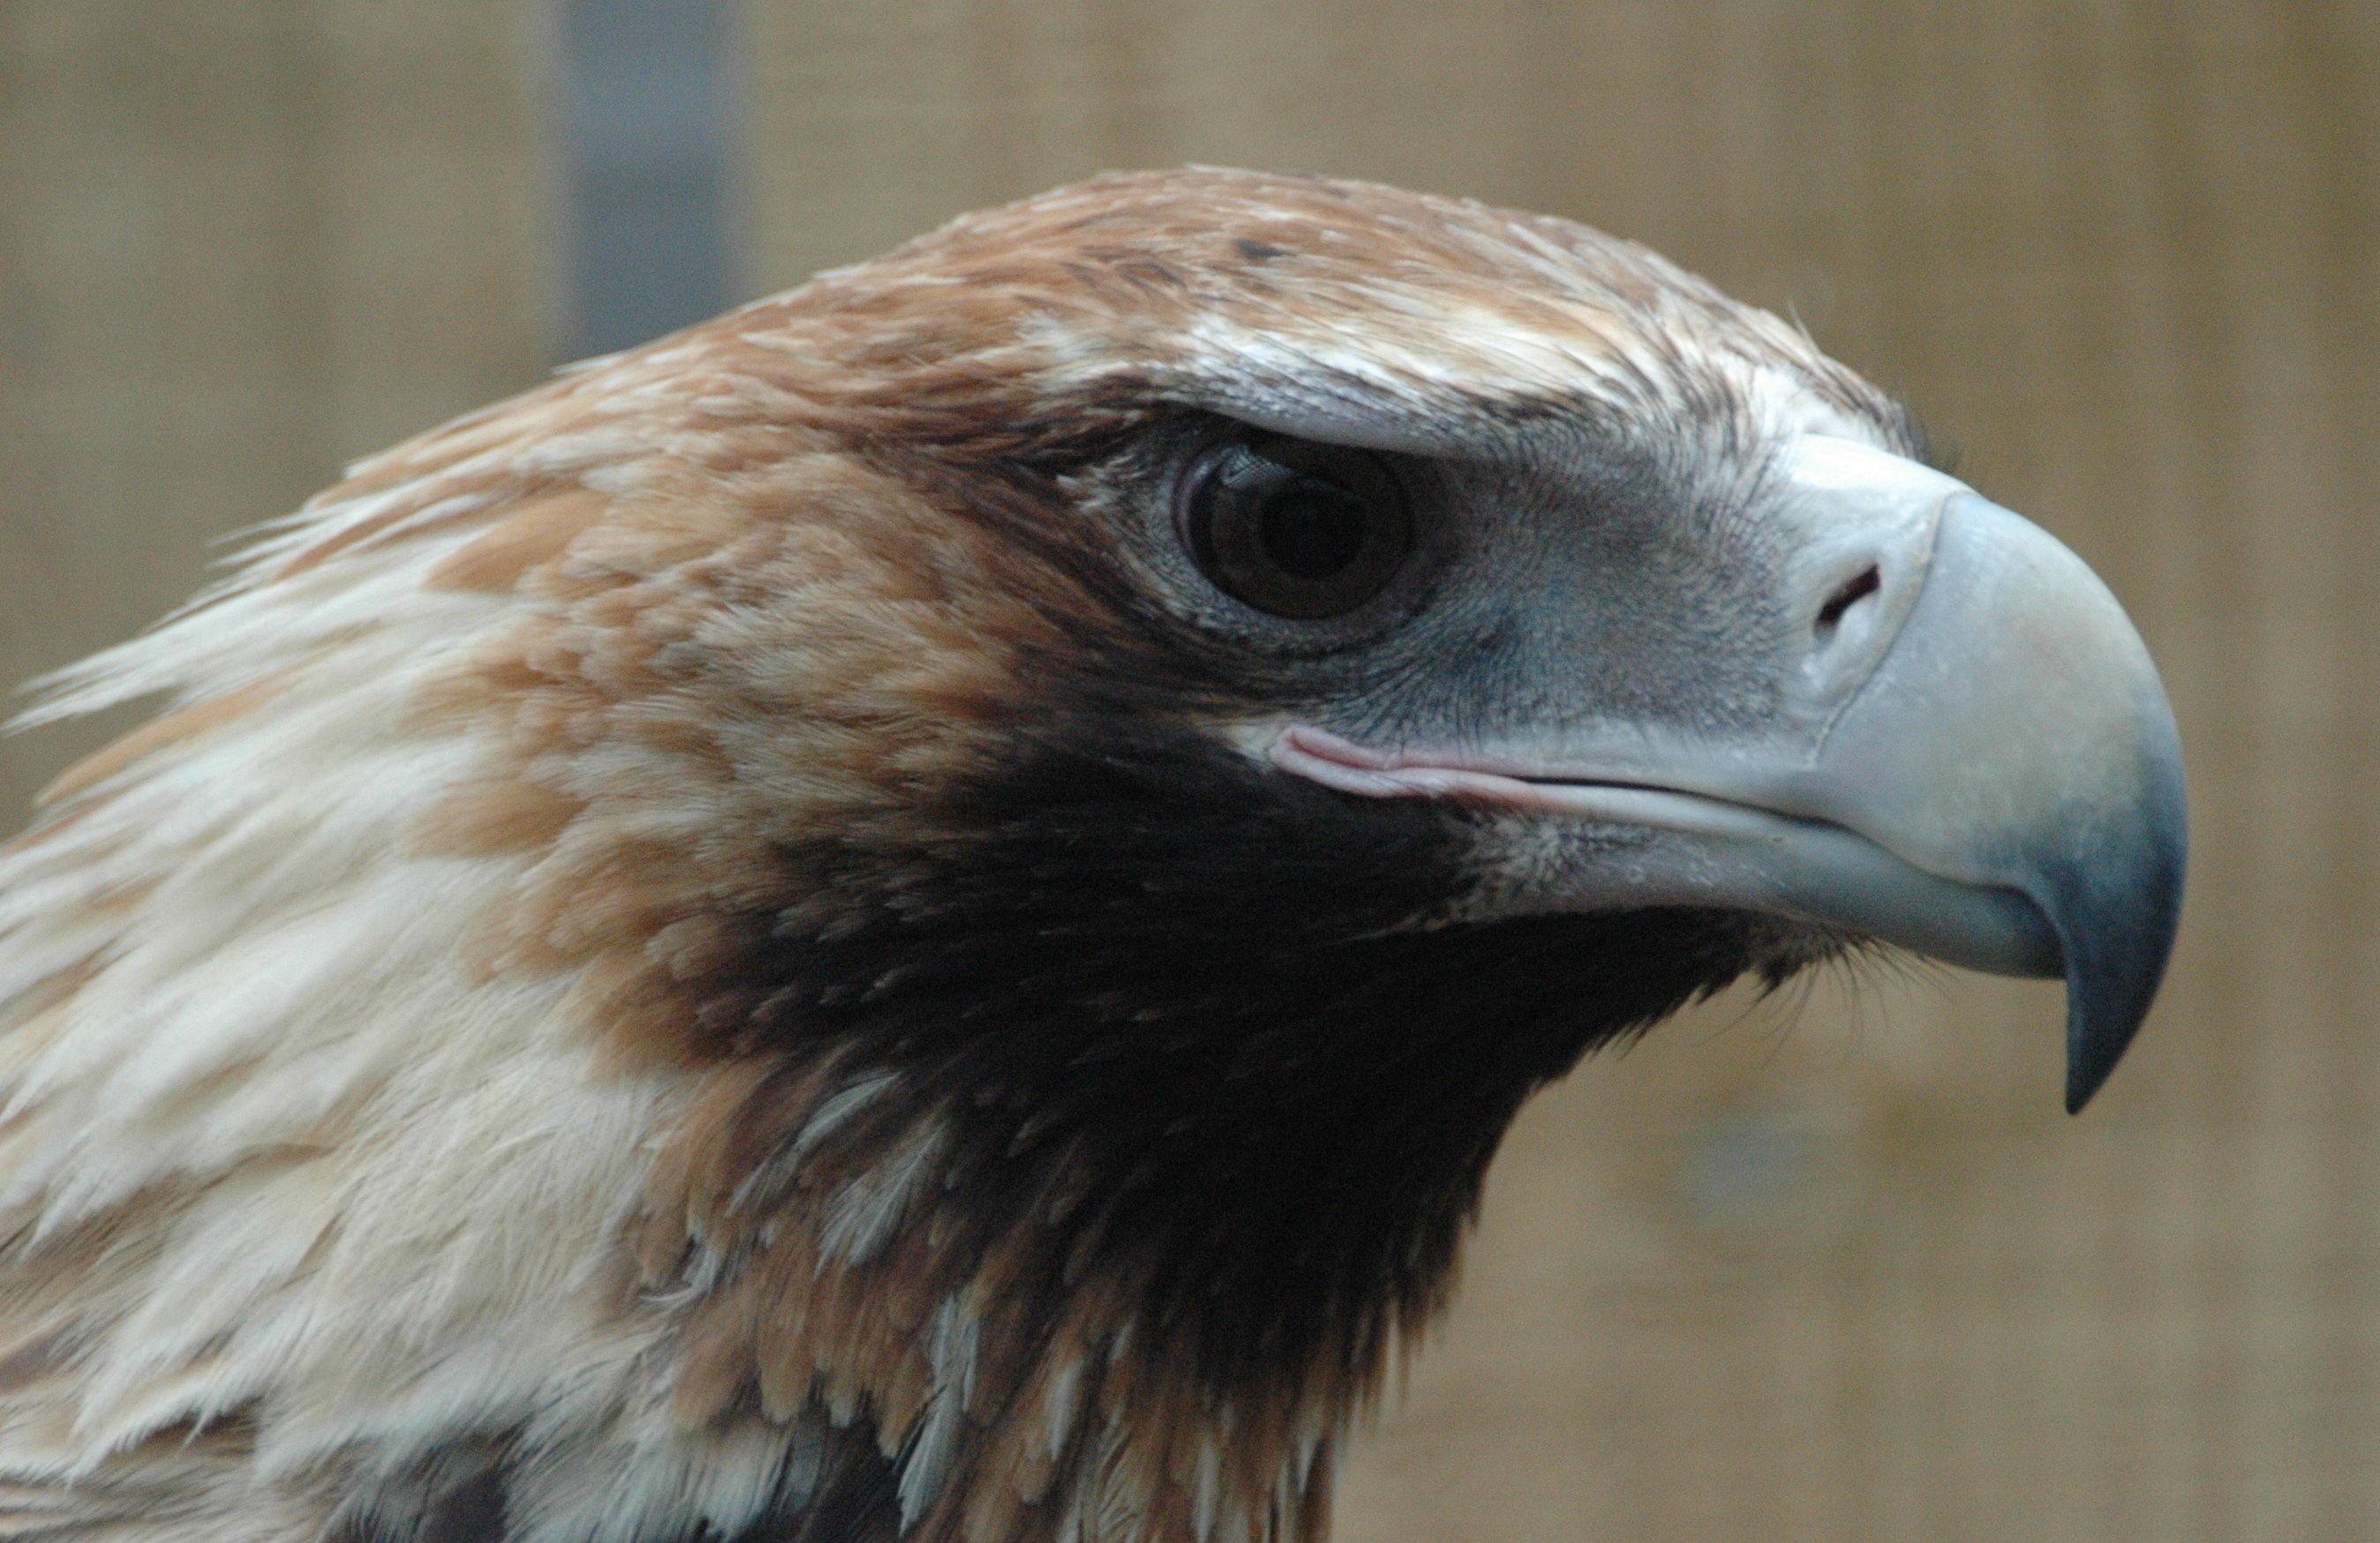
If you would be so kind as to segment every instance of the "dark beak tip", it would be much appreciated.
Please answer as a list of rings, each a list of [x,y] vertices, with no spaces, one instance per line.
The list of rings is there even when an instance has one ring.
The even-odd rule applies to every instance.
[[[2178,833],[2159,871],[2101,927],[2067,933],[2068,1063],[2065,1106],[2070,1114],[2079,1113],[2107,1080],[2136,1035],[2160,990],[2179,929],[2182,884],[2181,845]]]
[[[2137,942],[2143,946],[2101,962],[2099,970],[2070,969],[2068,981],[2067,1069],[2065,1109],[2070,1115],[2079,1113],[2106,1083],[2131,1044],[2156,995],[2171,945],[2172,932],[2168,929]]]
[[[2136,1031],[2137,1023],[2112,1031],[2090,1024],[2079,1004],[2070,1008],[2068,1030],[2068,1063],[2064,1107],[2069,1115],[2079,1114],[2106,1083],[2123,1055]]]
[[[2078,1114],[2106,1083],[2138,1032],[2161,987],[2180,929],[2188,861],[2189,835],[2188,803],[2178,735],[2160,694],[2149,734],[2144,735],[2139,795],[2125,819],[2068,851],[2086,858],[2073,861],[2041,893],[2065,960],[2068,994],[2066,1111]]]

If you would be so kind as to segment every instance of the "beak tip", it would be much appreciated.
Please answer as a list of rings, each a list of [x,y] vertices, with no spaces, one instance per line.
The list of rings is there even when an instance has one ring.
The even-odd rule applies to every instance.
[[[2068,1032],[2069,1050],[2064,1107],[2069,1115],[2079,1114],[2105,1084],[2121,1058],[2132,1036],[2131,1029],[2111,1034],[2097,1033],[2079,1011],[2070,1013]]]
[[[2065,1110],[2070,1115],[2080,1113],[2107,1081],[2132,1041],[2155,995],[2163,966],[2162,950],[2154,968],[2129,980],[2099,983],[2118,985],[2118,990],[2093,991],[2089,980],[2070,979],[2067,1040],[2068,1046]]]
[[[2134,886],[2119,899],[2109,894],[2099,907],[2078,905],[2067,912],[2058,929],[2067,958],[2068,998],[2066,1111],[2078,1114],[2108,1078],[2132,1041],[2162,983],[2179,929],[2185,844],[2177,789],[2150,860],[2133,870]]]
[[[2106,1083],[2128,1050],[2149,1010],[2162,978],[2173,935],[2169,928],[2138,941],[2143,945],[2129,957],[2097,962],[2100,967],[2069,969],[2065,1109],[2070,1115],[2079,1113]]]

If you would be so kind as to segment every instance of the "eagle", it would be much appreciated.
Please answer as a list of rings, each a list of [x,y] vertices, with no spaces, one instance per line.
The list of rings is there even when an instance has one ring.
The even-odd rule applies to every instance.
[[[2151,1002],[2176,929],[2186,845],[2178,738],[2155,668],[2115,598],[2068,549],[1936,466],[1910,413],[1784,323],[1633,245],[1562,220],[1342,180],[1200,168],[1111,175],[953,223],[884,255],[554,379],[382,454],[257,536],[225,580],[148,633],[49,679],[31,722],[153,699],[155,717],[63,775],[0,858],[0,1536],[137,1543],[1278,1543],[1325,1535],[1335,1454],[1440,1307],[1499,1136],[1532,1091],[1707,992],[1883,949],[2067,984],[2070,1109],[2100,1086]]]

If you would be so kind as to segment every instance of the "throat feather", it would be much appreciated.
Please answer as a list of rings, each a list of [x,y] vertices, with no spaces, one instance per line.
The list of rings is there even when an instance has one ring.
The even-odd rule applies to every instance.
[[[744,1409],[868,1425],[898,1471],[900,1511],[917,1537],[1057,1537],[1080,1507],[1128,1504],[1145,1537],[1207,1537],[1221,1507],[1261,1536],[1303,1536],[1318,1523],[1330,1449],[1393,1354],[1442,1305],[1489,1158],[1520,1102],[1596,1045],[1640,1027],[1743,969],[1755,942],[1741,918],[1682,911],[1413,927],[1463,888],[1462,817],[1415,805],[1385,809],[1266,775],[1220,746],[1159,735],[1038,753],[952,798],[930,839],[780,852],[795,905],[735,923],[748,946],[685,985],[685,1012],[710,1027],[715,1094],[663,1167],[654,1218],[694,1218],[672,1270],[706,1282],[683,1328],[682,1415],[719,1420]]]

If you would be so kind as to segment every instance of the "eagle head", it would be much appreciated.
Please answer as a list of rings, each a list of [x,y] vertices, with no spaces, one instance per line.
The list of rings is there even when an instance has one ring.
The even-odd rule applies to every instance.
[[[1320,1534],[1335,1444],[1402,1343],[1440,1306],[1489,1156],[1531,1091],[1701,994],[1876,946],[2068,982],[2069,1108],[2095,1091],[2148,1008],[2182,889],[2182,789],[2173,723],[2147,654],[2109,592],[2063,546],[1933,465],[1910,415],[1788,327],[1633,246],[1563,221],[1332,180],[1198,170],[1109,176],[980,215],[446,426],[375,458],[264,535],[237,575],[158,630],[59,677],[38,718],[164,693],[164,715],[60,780],[42,820],[0,853],[1,1513],[75,1537],[672,1543],[686,1539],[1258,1540]]]

